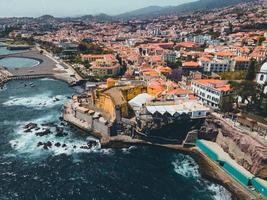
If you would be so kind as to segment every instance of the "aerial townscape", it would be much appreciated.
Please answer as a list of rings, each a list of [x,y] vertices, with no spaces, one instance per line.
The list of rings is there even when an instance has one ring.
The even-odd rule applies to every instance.
[[[115,15],[102,14],[61,17],[46,15],[39,17],[0,17],[0,176],[2,183],[0,187],[0,199],[139,199],[143,199],[254,200],[267,199],[267,0],[199,0],[175,6],[151,6]]]

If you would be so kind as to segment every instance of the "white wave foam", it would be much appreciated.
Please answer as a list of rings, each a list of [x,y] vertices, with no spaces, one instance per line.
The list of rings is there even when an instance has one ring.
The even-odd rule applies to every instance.
[[[226,190],[223,186],[212,183],[208,182],[210,181],[204,180],[202,179],[198,169],[199,169],[198,165],[197,164],[190,156],[184,155],[179,155],[172,163],[174,167],[174,171],[179,174],[185,177],[190,178],[196,178],[197,180],[197,182],[207,185],[207,190],[211,192],[214,200],[230,200],[232,199],[231,194],[230,192]]]
[[[14,133],[15,138],[9,142],[12,148],[16,150],[20,154],[27,154],[27,156],[39,157],[45,154],[51,154],[56,155],[65,154],[70,155],[75,153],[88,152],[101,152],[101,146],[98,140],[92,137],[87,137],[86,140],[74,138],[70,130],[65,127],[57,125],[62,128],[63,128],[64,132],[69,135],[62,137],[56,137],[56,132],[55,128],[50,128],[52,133],[41,137],[36,135],[36,133],[45,130],[46,126],[44,126],[45,123],[54,122],[59,117],[55,115],[47,115],[35,120],[31,121],[32,123],[36,123],[40,129],[38,130],[33,130],[30,132],[24,132],[24,126],[30,122],[21,122],[17,128]],[[42,146],[36,147],[39,142],[43,143],[47,143],[49,140],[52,144],[52,146],[46,150]],[[88,141],[95,141],[97,145],[89,149],[81,148],[82,147],[86,147]],[[109,153],[109,150],[103,151],[104,154]],[[56,143],[60,143],[60,147],[55,146]]]
[[[214,184],[210,184],[208,187],[209,190],[215,194],[213,196],[214,200],[231,200],[232,198],[231,193],[228,191],[222,186]]]
[[[39,80],[44,81],[58,81],[56,79],[50,78],[42,78]]]
[[[126,154],[132,153],[130,152],[138,147],[134,146],[131,146],[128,148],[122,148],[122,152]]]
[[[200,175],[198,169],[199,168],[197,164],[190,156],[185,155],[181,158],[178,158],[173,161],[172,164],[174,167],[174,171],[179,174],[185,177],[200,177]]]
[[[113,155],[114,154],[114,150],[110,148],[108,149],[100,149],[97,151],[95,152],[101,153],[107,155]]]
[[[66,97],[62,95],[58,95],[51,97],[51,93],[47,92],[49,93],[46,93],[38,95],[26,97],[10,97],[8,101],[4,102],[3,105],[8,106],[23,106],[38,109],[43,109],[44,107],[49,108],[53,107],[57,105],[61,105],[62,103],[63,100],[64,102],[67,98]]]
[[[55,133],[40,137],[35,135],[35,131],[27,133],[24,133],[23,130],[20,130],[16,139],[10,141],[10,143],[13,149],[15,149],[18,153],[22,154],[26,154],[34,157],[49,153],[55,155],[65,154],[70,155],[74,153],[89,152],[98,152],[98,151],[101,147],[99,141],[96,146],[91,148],[92,149],[85,149],[80,147],[87,146],[87,141],[82,140],[74,139],[70,136],[69,135],[64,137],[57,137],[54,135]],[[43,143],[47,143],[49,140],[52,144],[52,146],[46,150],[42,146],[36,147],[39,142]],[[60,147],[56,147],[55,145],[56,143],[60,143]]]

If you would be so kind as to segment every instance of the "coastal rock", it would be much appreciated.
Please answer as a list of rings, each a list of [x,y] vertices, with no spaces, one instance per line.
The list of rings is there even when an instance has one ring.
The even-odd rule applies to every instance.
[[[23,132],[27,133],[32,132],[32,129],[28,129]]]
[[[43,143],[43,149],[47,150],[52,147],[52,143],[49,141],[45,143]]]
[[[25,124],[24,129],[28,129],[23,132],[31,132],[32,129],[34,129],[38,128],[38,125],[34,123],[30,123],[26,125]]]
[[[61,145],[58,141],[55,145],[56,147],[60,147]]]
[[[62,132],[65,130],[61,127],[56,127],[56,135],[54,136],[58,137],[62,137],[67,136],[67,133]]]
[[[49,147],[52,147],[52,143],[49,141],[45,144]]]
[[[38,132],[35,133],[36,136],[40,136],[40,137],[51,134],[51,133],[50,129],[45,129],[44,131]]]
[[[81,146],[80,149],[90,149],[90,147],[85,145],[83,146]]]
[[[42,126],[50,127],[54,127],[58,126],[54,123],[50,122],[48,123],[42,124]]]
[[[43,145],[43,143],[42,142],[38,142],[37,147],[39,147]]]
[[[97,145],[97,142],[92,140],[93,141],[90,141],[87,143],[88,147],[92,148],[93,147]]]
[[[252,173],[260,178],[267,179],[267,147],[249,135],[243,132],[238,129],[234,128],[228,124],[220,121],[220,123],[218,119],[208,123],[207,127],[216,127],[220,124],[220,129],[216,128],[212,131],[208,128],[206,128],[207,134],[202,133],[202,137],[213,134],[217,131],[216,141],[224,150],[226,152],[239,164]]]
[[[206,124],[206,125],[201,127],[199,131],[198,136],[199,139],[203,139],[215,142],[216,139],[218,134],[218,129],[212,126]]]

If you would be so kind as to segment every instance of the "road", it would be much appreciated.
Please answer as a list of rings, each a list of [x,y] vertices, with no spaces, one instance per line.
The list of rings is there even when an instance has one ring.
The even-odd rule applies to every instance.
[[[47,56],[49,58],[55,62],[58,69],[66,71],[66,72],[68,75],[68,77],[64,77],[68,79],[68,82],[77,82],[84,79],[75,71],[75,70],[72,66],[68,64],[61,60],[56,59],[52,54],[48,52],[44,49],[43,49],[38,45],[36,45],[36,49],[39,51],[43,51],[43,55]],[[59,74],[61,75],[56,75],[59,76],[66,76],[66,74]]]

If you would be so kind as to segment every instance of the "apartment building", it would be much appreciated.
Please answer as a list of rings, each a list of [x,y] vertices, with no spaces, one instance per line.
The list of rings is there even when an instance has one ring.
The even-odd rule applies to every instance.
[[[230,70],[231,65],[231,61],[229,60],[223,59],[225,60],[217,59],[213,58],[215,59],[200,58],[199,60],[199,64],[203,69],[204,72],[214,72],[216,73],[221,72],[225,72]]]
[[[214,108],[219,108],[222,101],[224,97],[230,94],[230,85],[225,81],[214,79],[201,79],[197,80],[193,80],[191,86],[191,88],[195,95],[197,96],[199,100],[205,104]]]

